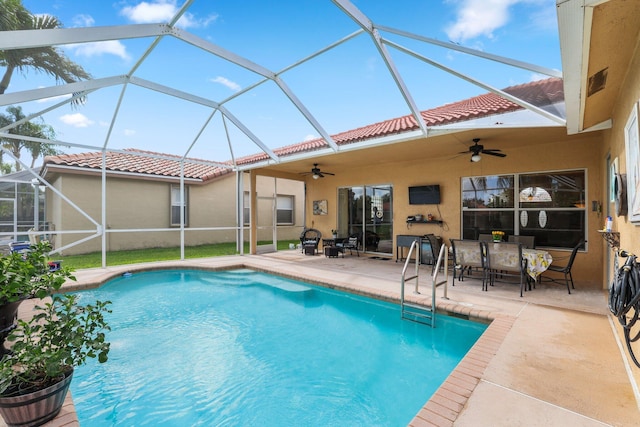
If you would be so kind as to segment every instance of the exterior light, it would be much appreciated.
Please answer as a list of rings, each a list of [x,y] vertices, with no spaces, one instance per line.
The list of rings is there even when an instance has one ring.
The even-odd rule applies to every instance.
[[[473,154],[471,157],[471,161],[474,162],[479,162],[481,160],[481,156],[478,154]]]

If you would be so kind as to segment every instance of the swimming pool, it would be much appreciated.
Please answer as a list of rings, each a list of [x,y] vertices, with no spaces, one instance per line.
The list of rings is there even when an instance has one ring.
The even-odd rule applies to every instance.
[[[220,271],[168,270],[141,273],[112,280],[99,289],[80,292],[81,300],[111,300],[113,312],[109,317],[111,350],[109,362],[103,365],[92,363],[76,369],[71,388],[81,425],[92,426],[140,425],[187,426],[274,426],[293,425],[316,426],[404,426],[412,419],[484,331],[487,325],[439,315],[437,328],[401,320],[397,305],[343,293],[251,270]]]

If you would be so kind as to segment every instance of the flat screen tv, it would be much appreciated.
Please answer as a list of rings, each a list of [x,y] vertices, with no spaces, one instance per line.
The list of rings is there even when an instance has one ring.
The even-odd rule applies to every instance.
[[[409,187],[409,205],[419,205],[440,204],[440,185],[426,185],[424,186],[415,186]]]

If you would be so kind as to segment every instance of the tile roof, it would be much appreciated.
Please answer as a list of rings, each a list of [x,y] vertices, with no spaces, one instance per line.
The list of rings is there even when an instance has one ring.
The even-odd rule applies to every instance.
[[[421,115],[427,126],[438,126],[522,110],[521,106],[494,93],[487,93],[481,95],[428,110],[422,111]],[[343,132],[332,136],[338,146],[418,130],[419,127],[411,114]],[[563,80],[558,78],[550,78],[505,88],[503,91],[538,107],[564,101]],[[311,151],[327,147],[326,142],[321,138],[315,139],[273,150],[278,156],[282,156]],[[248,164],[268,159],[268,155],[264,152],[236,160],[238,164]]]
[[[487,93],[482,95],[420,112],[427,126],[438,126],[522,110],[521,106],[494,93]],[[179,156],[156,153],[134,149],[126,149],[132,153],[107,152],[107,170],[167,177],[180,177]],[[332,136],[337,145],[344,145],[418,130],[419,127],[411,114],[347,131]],[[557,77],[504,88],[503,91],[536,106],[550,105],[564,100],[563,81]],[[100,170],[102,162],[102,154],[98,152],[44,157],[44,165],[61,165]],[[185,163],[185,177],[206,181],[231,172],[231,169],[196,163]],[[276,155],[283,156],[312,151],[327,147],[327,143],[321,138],[311,140],[272,150]],[[236,164],[245,165],[270,159],[265,152],[236,159]],[[151,154],[164,157],[163,159],[134,155],[138,153]]]
[[[132,173],[160,177],[180,178],[180,156],[164,154],[130,148],[123,151],[127,152],[106,152],[106,167],[108,171]],[[77,154],[67,154],[45,157],[44,166],[57,165],[74,167],[100,171],[102,166],[102,152],[89,152]],[[184,169],[184,176],[188,179],[196,179],[207,181],[221,175],[228,173],[229,169],[227,168],[199,163],[185,162]],[[161,158],[149,156],[161,156]]]

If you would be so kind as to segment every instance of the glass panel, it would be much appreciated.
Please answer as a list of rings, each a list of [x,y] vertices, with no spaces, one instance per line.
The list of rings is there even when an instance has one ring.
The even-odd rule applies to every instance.
[[[485,209],[496,208],[514,208],[514,175],[504,175],[502,176],[470,177],[462,178],[462,204],[463,208]]]
[[[14,200],[0,200],[0,232],[7,233],[14,233]]]
[[[369,186],[365,187],[338,188],[338,238],[344,238],[350,236],[358,236],[361,247],[367,251],[391,254],[393,250],[392,207],[392,186]]]
[[[362,223],[364,203],[364,189],[361,187],[354,187],[350,188],[340,188],[338,191],[339,204],[338,217],[338,238],[346,238],[353,234],[357,234],[362,232]]]
[[[392,190],[391,186],[368,186],[366,189],[366,202],[365,233],[362,237],[364,246],[367,251],[387,253],[391,254],[393,250],[392,207]]]
[[[171,185],[171,226],[180,226],[180,187]],[[184,221],[185,225],[188,225],[188,189],[186,186],[184,189]]]
[[[514,234],[514,211],[490,211],[485,210],[481,211],[463,211],[463,215],[462,220],[463,224],[462,239],[478,240],[479,234],[491,234],[491,231],[497,230],[505,232],[505,235]]]
[[[584,208],[585,204],[585,172],[581,170],[577,171],[568,171],[532,174],[523,174],[519,176],[520,196],[520,207],[525,208]]]
[[[277,196],[277,224],[293,224],[293,212],[294,200],[293,196]]]
[[[535,235],[535,243],[536,247],[540,246],[562,248],[572,248],[580,239],[584,235],[585,225],[585,210],[549,210],[545,211],[537,210],[531,210],[526,213],[528,213],[528,222],[526,227],[520,226],[520,235]],[[540,219],[541,214],[544,218]],[[543,228],[540,223],[545,225]]]

